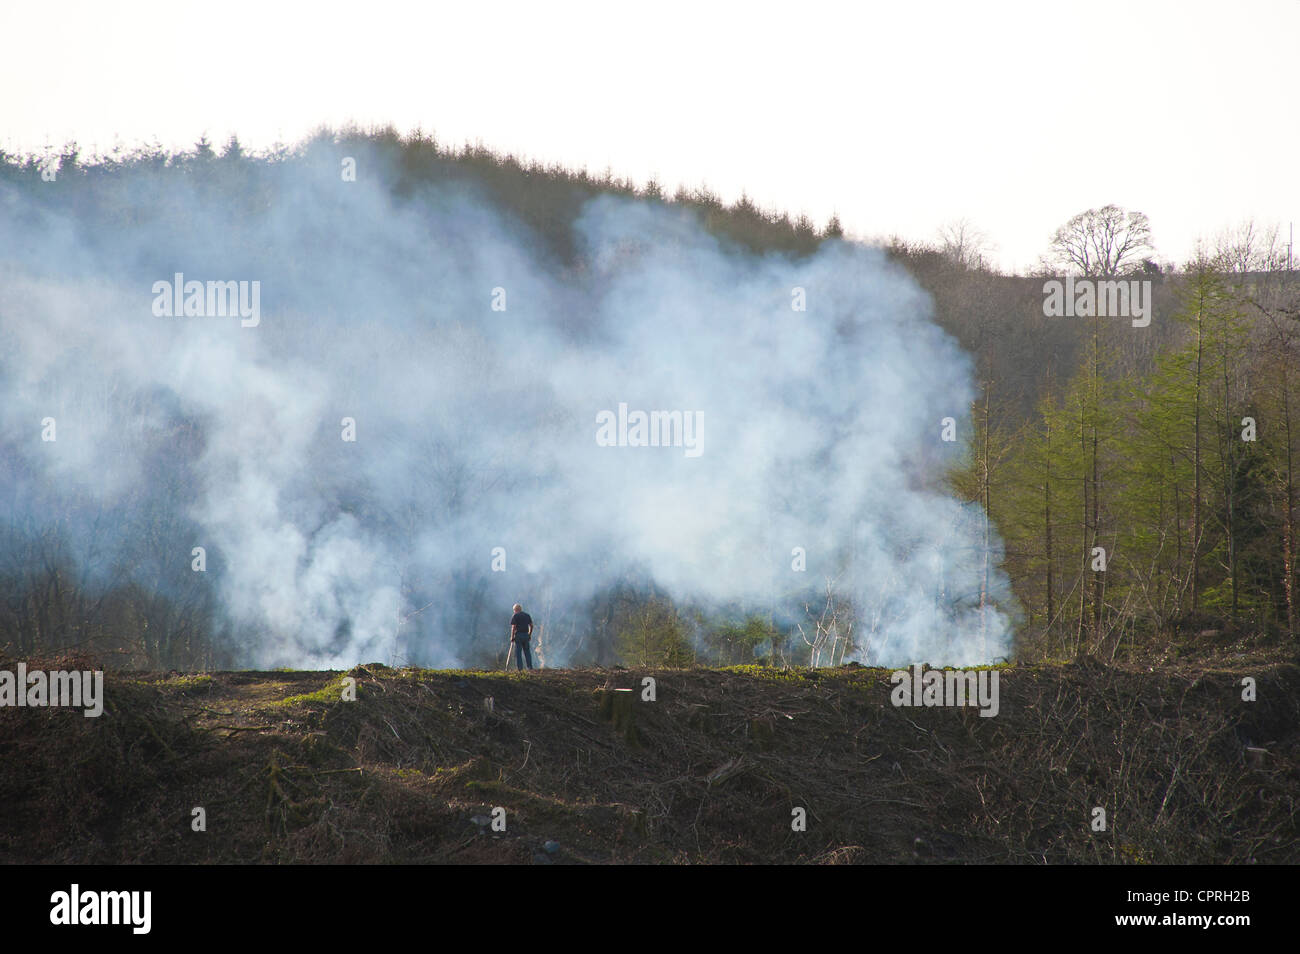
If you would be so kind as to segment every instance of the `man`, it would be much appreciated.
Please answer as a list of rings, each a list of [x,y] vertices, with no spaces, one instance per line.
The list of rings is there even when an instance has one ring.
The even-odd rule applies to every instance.
[[[510,622],[511,632],[511,641],[516,648],[515,658],[517,669],[522,670],[526,659],[529,670],[534,668],[529,647],[529,641],[533,626],[533,622],[531,616],[523,611],[521,604],[514,604],[513,609],[513,615]]]

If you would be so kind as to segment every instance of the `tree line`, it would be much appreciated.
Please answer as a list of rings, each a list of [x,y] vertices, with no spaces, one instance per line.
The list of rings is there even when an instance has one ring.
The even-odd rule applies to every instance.
[[[1294,642],[1297,632],[1295,553],[1297,456],[1296,389],[1300,294],[1278,235],[1249,224],[1201,244],[1192,260],[1169,275],[1134,255],[1124,236],[1080,236],[1076,230],[1110,229],[1115,216],[1098,210],[1073,220],[1059,251],[1073,272],[1092,277],[1141,275],[1161,286],[1163,303],[1150,330],[1103,317],[1071,319],[1077,337],[1068,362],[1045,354],[1032,375],[1006,381],[987,374],[974,412],[965,465],[953,474],[953,486],[968,500],[979,500],[1005,543],[1005,565],[1025,614],[1020,635],[1021,655],[1058,657],[1096,654],[1111,658],[1137,647],[1160,647],[1185,635],[1224,645],[1243,635]],[[1145,235],[1145,217],[1137,217],[1138,230]]]
[[[956,493],[980,505],[985,523],[985,578],[999,562],[1009,574],[1021,616],[1018,655],[1023,658],[1118,654],[1190,633],[1226,642],[1243,633],[1297,639],[1296,547],[1300,296],[1278,234],[1250,224],[1220,235],[1175,270],[1155,263],[1146,215],[1109,205],[1079,213],[1050,236],[1039,275],[1007,276],[989,266],[989,240],[968,221],[947,224],[933,243],[891,238],[881,244],[933,296],[935,319],[974,355],[980,387],[961,461],[948,478]],[[25,655],[85,648],[131,668],[220,668],[239,664],[240,646],[255,637],[224,622],[208,588],[158,553],[186,549],[196,533],[165,501],[190,485],[183,457],[161,450],[201,439],[192,422],[178,421],[175,434],[159,436],[159,483],[107,514],[88,501],[46,501],[54,520],[32,523],[33,501],[10,500],[0,522],[0,649]],[[84,163],[75,144],[50,158],[0,154],[0,185],[27,190],[53,206],[114,221],[134,215],[124,177],[184,176],[229,198],[233,208],[257,208],[276,192],[277,167],[358,142],[391,154],[399,195],[431,180],[459,182],[482,191],[535,232],[542,247],[561,260],[574,262],[571,225],[589,198],[610,193],[690,207],[712,233],[756,252],[804,256],[845,233],[836,217],[819,227],[805,216],[761,209],[746,196],[728,205],[705,187],[665,194],[663,187],[500,155],[480,146],[446,147],[429,134],[324,129],[298,146],[254,157],[233,138],[218,150],[205,140],[178,154],[153,146]],[[594,597],[585,617],[550,643],[576,663],[666,665],[753,663],[835,664],[858,648],[852,602],[833,592],[809,596],[806,622],[796,625],[749,607],[714,612],[680,605],[646,581],[633,581]],[[1065,272],[1091,278],[1134,277],[1152,283],[1155,319],[1147,329],[1102,317],[1065,319],[1044,315],[1044,277]],[[131,527],[131,552],[107,554],[94,545],[107,520]],[[41,174],[53,168],[64,189],[40,191]],[[479,662],[488,665],[497,649],[483,648]]]

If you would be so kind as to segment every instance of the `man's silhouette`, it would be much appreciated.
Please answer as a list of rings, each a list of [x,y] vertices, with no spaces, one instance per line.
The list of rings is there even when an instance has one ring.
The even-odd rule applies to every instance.
[[[532,633],[533,623],[531,616],[523,611],[521,604],[514,604],[513,609],[513,615],[510,622],[511,632],[511,641],[516,649],[515,659],[518,670],[523,670],[525,659],[530,670],[534,668],[531,657],[529,642]]]

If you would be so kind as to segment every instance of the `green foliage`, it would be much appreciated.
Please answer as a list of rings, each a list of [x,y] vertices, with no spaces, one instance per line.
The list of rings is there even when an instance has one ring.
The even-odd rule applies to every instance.
[[[625,665],[646,668],[672,668],[692,665],[695,661],[695,653],[687,634],[686,626],[676,608],[665,598],[654,598],[640,605],[625,616],[615,638],[615,645],[620,661]]]
[[[1113,656],[1122,647],[1173,629],[1183,618],[1222,619],[1263,630],[1286,616],[1295,559],[1283,546],[1294,534],[1294,443],[1290,425],[1294,396],[1296,350],[1277,322],[1272,346],[1261,340],[1261,322],[1251,319],[1250,304],[1214,267],[1200,261],[1174,282],[1170,322],[1173,338],[1140,370],[1125,360],[1094,321],[1061,393],[1040,400],[1027,426],[1014,438],[992,489],[990,510],[1006,541],[1006,566],[1027,615],[1021,648],[1054,657],[1080,650]],[[954,484],[971,500],[978,482],[969,466]],[[1106,571],[1091,569],[1092,547],[1105,549]],[[1255,421],[1256,440],[1249,440],[1245,417]]]
[[[344,680],[348,674],[342,674],[316,691],[286,697],[280,700],[268,704],[269,707],[286,708],[309,703],[320,703],[330,705],[342,702],[343,693],[345,686]],[[358,699],[361,698],[362,690],[358,687]]]
[[[1132,265],[1152,280],[1156,319],[1144,330],[1111,319],[1071,320],[1044,317],[1042,278],[1002,276],[964,265],[941,248],[899,239],[887,248],[933,296],[936,321],[972,353],[983,393],[975,406],[975,432],[949,482],[977,519],[985,503],[1024,617],[1021,647],[1056,656],[1081,648],[1106,653],[1206,611],[1258,628],[1281,624],[1296,632],[1295,542],[1300,341],[1295,281],[1281,268],[1201,259],[1180,273],[1160,274],[1133,252]],[[35,202],[93,220],[187,229],[186,212],[140,201],[152,183],[180,176],[196,190],[225,199],[237,233],[283,197],[292,178],[362,151],[384,166],[396,202],[417,202],[432,184],[481,193],[537,238],[538,249],[575,268],[585,267],[570,228],[587,200],[600,195],[636,197],[685,209],[721,240],[758,252],[806,255],[844,232],[836,215],[819,232],[809,218],[766,209],[746,194],[730,206],[706,187],[679,187],[670,198],[656,180],[641,187],[613,173],[566,169],[472,145],[450,146],[419,130],[405,136],[389,128],[320,130],[298,145],[254,154],[232,137],[218,151],[206,136],[188,150],[172,154],[155,144],[88,160],[74,142],[41,157],[0,152],[0,184],[27,191]],[[13,557],[0,573],[8,597],[0,607],[0,642],[22,654],[78,645],[138,668],[220,668],[234,664],[238,645],[257,637],[224,624],[209,587],[181,564],[145,584],[126,579],[102,594],[83,587],[71,523],[55,521],[46,531],[0,523],[0,547]],[[574,662],[680,666],[695,659],[695,648],[723,665],[787,659],[784,635],[762,616],[705,622],[656,593],[627,587],[593,598],[588,639]],[[154,554],[188,547],[192,526],[165,526],[143,512],[130,560],[141,565]],[[503,646],[480,646],[469,662],[497,666]],[[1100,545],[1108,556],[1104,578],[1090,568],[1091,549]],[[39,175],[46,160],[57,165],[59,189],[48,188]],[[1241,439],[1245,415],[1257,421],[1257,441]],[[166,492],[177,499],[190,492],[179,475]],[[199,430],[187,427],[176,440],[197,442]],[[1127,229],[1133,220],[1102,217]]]
[[[715,625],[705,633],[704,642],[711,660],[718,665],[742,665],[760,662],[772,658],[775,646],[781,642],[781,634],[770,621],[760,616],[750,616],[741,622],[723,622]]]

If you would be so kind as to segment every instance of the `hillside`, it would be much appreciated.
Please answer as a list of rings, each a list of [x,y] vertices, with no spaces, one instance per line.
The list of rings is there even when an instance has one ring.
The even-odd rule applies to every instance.
[[[341,701],[344,674],[325,672],[228,672],[199,675],[108,673],[104,716],[90,720],[74,709],[0,710],[0,758],[11,768],[0,776],[0,861],[85,863],[416,862],[495,863],[1064,863],[1296,863],[1300,848],[1294,805],[1300,796],[1300,669],[1292,661],[1239,657],[1228,662],[1109,667],[1096,662],[1001,669],[999,714],[892,706],[888,671],[849,666],[833,669],[556,670],[528,674],[356,667],[356,702]],[[632,728],[619,731],[601,715],[605,687],[639,688],[645,675],[656,678],[657,701],[634,699]],[[1241,702],[1240,678],[1255,677],[1259,701]],[[1106,808],[1107,832],[1089,830],[1094,806]],[[495,806],[506,809],[506,831],[494,832],[488,820]],[[206,809],[206,833],[190,830],[195,806]],[[807,809],[807,831],[790,830],[795,807]]]
[[[827,531],[828,557],[799,592],[741,596],[744,587],[619,552],[649,533],[576,541],[568,563],[611,567],[582,598],[540,571],[508,588],[478,556],[500,544],[497,513],[579,508],[555,524],[608,527],[590,508],[625,491],[628,474],[603,487],[598,466],[564,467],[593,446],[592,435],[565,425],[621,404],[631,391],[710,405],[721,436],[737,386],[753,389],[729,427],[773,427],[748,446],[768,448],[775,491],[750,517],[725,522],[737,534],[797,505],[795,536],[820,519],[816,498],[828,485],[847,495],[846,513],[880,505],[859,458],[842,482],[825,476],[787,495],[785,415],[829,423],[856,412],[857,445],[904,440],[925,480],[974,508],[909,535],[945,550],[950,526],[977,537],[958,547],[979,578],[911,580],[907,589],[944,592],[947,613],[980,598],[1013,621],[1014,657],[1023,661],[1158,650],[1179,632],[1216,630],[1295,642],[1299,632],[1295,396],[1300,351],[1296,283],[1273,238],[1251,230],[1222,237],[1212,258],[1171,271],[1142,267],[1150,323],[1048,316],[1041,277],[1003,275],[944,244],[880,239],[889,266],[830,220],[823,225],[740,198],[729,206],[706,187],[677,189],[440,142],[430,134],[344,128],[259,156],[232,140],[171,154],[155,146],[84,158],[74,143],[45,156],[0,153],[0,190],[15,231],[0,283],[0,385],[11,424],[0,437],[0,482],[13,486],[15,503],[0,521],[0,648],[19,656],[85,649],[128,669],[318,668],[374,657],[426,665],[481,665],[500,639],[488,610],[534,593],[557,610],[544,624],[568,641],[562,662],[574,665],[705,663],[821,663],[795,636],[818,625],[805,611],[864,545],[886,537],[891,521],[855,542],[840,526]],[[230,612],[267,574],[233,572],[277,544],[260,516],[233,532],[222,521],[258,511],[261,490],[228,510],[210,473],[242,473],[253,464],[283,499],[279,531],[314,544],[312,563],[333,579],[324,589],[287,574],[277,604],[298,605],[329,589],[315,633]],[[146,291],[187,271],[267,282],[267,326],[160,320]],[[961,350],[935,334],[901,338],[894,359],[879,354],[881,332],[844,336],[890,294],[838,302],[869,273],[907,295],[898,320],[932,319]],[[332,605],[393,587],[400,593],[400,630],[339,656],[321,649],[346,643],[367,607]],[[771,374],[745,374],[704,401],[693,390],[717,383],[716,367],[758,368],[807,348],[811,356],[793,391]],[[744,469],[700,482],[725,504],[746,499],[760,466],[749,456],[716,454],[709,465],[745,460]],[[634,616],[668,620],[638,657],[619,649]],[[508,488],[498,444],[532,443],[531,469]],[[857,628],[877,610],[862,592],[833,593],[843,619]],[[822,451],[804,450],[793,474],[812,475],[802,462],[850,446],[834,427],[817,427]],[[66,296],[124,320],[61,324]],[[220,387],[166,370],[224,359]],[[368,409],[358,454],[337,430],[356,407]],[[508,283],[517,326],[501,321],[485,293]],[[791,325],[787,289],[812,291],[809,321]],[[914,368],[914,391],[887,389],[880,367]],[[960,385],[969,355],[972,392],[917,397],[933,383]],[[249,442],[295,448],[294,462],[248,454]],[[672,578],[707,579],[720,600],[663,584]],[[682,349],[655,328],[661,314],[681,315]],[[679,477],[635,468],[652,498]],[[259,655],[268,633],[312,652]],[[519,490],[557,480],[552,496],[523,507]],[[836,657],[879,661],[849,634]],[[344,542],[378,550],[363,560],[323,552]],[[278,381],[259,415],[244,413],[269,376]],[[734,292],[735,268],[754,277],[752,300]],[[642,270],[648,248],[657,269],[675,261],[672,281]],[[622,212],[595,241],[592,222],[614,207]],[[341,566],[386,566],[382,574],[354,580]],[[917,413],[898,434],[876,435],[878,425]],[[613,370],[601,378],[562,372],[569,364]],[[523,355],[528,369],[501,376],[487,373]],[[191,563],[196,540],[207,540],[201,577]],[[550,518],[521,538],[555,537]],[[759,554],[767,541],[743,539],[734,550]],[[64,436],[32,430],[48,416]],[[705,545],[670,547],[673,561]],[[516,408],[550,408],[525,421]],[[889,504],[890,515],[929,511]]]

